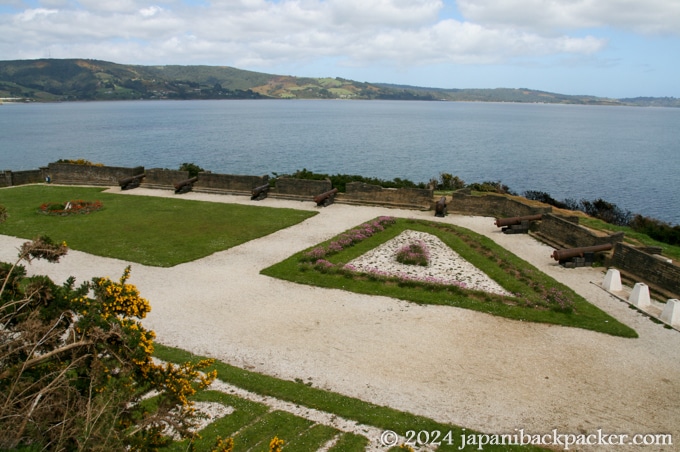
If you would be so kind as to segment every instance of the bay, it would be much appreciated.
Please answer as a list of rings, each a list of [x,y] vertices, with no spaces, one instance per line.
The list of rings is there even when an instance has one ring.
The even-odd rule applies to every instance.
[[[527,190],[545,191],[557,199],[605,199],[624,209],[680,225],[680,141],[680,109],[539,104],[372,101],[228,100],[224,101],[142,101],[0,105],[0,168],[14,171],[39,168],[59,159],[84,159],[113,166],[177,169],[181,163],[194,163],[214,173],[262,175],[285,174],[304,168],[315,172],[333,174],[357,174],[385,179],[402,178],[424,183],[443,172],[458,176],[467,182],[501,181],[519,194]]]

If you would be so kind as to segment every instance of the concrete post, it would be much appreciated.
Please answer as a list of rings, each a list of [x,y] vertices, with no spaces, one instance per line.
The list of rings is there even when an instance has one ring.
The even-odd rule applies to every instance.
[[[643,283],[636,283],[628,299],[628,302],[642,309],[649,307],[651,303],[650,300],[649,289],[647,285]]]
[[[680,300],[676,299],[669,299],[666,304],[661,314],[660,319],[665,322],[673,326],[680,327]]]
[[[608,291],[621,291],[622,289],[621,279],[619,270],[610,268],[607,272],[603,284],[603,288]]]

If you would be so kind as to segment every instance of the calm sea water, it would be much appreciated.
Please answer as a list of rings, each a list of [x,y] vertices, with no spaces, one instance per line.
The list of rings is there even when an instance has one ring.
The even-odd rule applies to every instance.
[[[261,175],[290,173],[303,168],[320,173],[346,173],[390,179],[397,177],[424,183],[443,172],[457,175],[467,182],[502,181],[518,194],[530,189],[547,192],[557,199],[603,199],[616,203],[619,207],[676,224],[680,223],[680,109],[528,104],[373,101],[149,101],[0,105],[0,168],[15,170],[36,169],[56,160],[81,158],[113,166],[177,169],[181,163],[190,162],[217,173]]]

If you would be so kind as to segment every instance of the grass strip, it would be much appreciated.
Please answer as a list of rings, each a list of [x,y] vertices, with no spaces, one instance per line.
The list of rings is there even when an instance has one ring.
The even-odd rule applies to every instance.
[[[680,246],[676,245],[671,245],[654,239],[643,233],[634,230],[628,226],[619,226],[607,223],[602,220],[590,217],[580,217],[580,223],[585,226],[608,233],[625,232],[624,241],[636,245],[653,246],[661,248],[663,256],[668,257],[676,261],[680,261]]]
[[[341,433],[340,431],[332,427],[321,424],[316,424],[295,439],[288,441],[284,444],[285,450],[288,452],[299,452],[316,451],[329,441]]]
[[[152,266],[168,267],[202,258],[299,223],[318,212],[280,208],[207,202],[183,199],[179,197],[167,198],[148,196],[124,196],[113,193],[103,193],[104,188],[73,186],[27,185],[0,190],[0,204],[7,208],[8,219],[0,225],[0,234],[24,238],[30,240],[46,234],[56,242],[66,241],[70,248],[99,256],[110,257]],[[80,199],[87,201],[101,200],[103,208],[97,212],[64,216],[46,215],[38,212],[40,205],[49,202],[63,202]]]
[[[208,390],[199,392],[193,398],[194,401],[204,401],[217,402],[230,407],[234,408],[234,412],[227,416],[217,419],[201,430],[199,439],[194,440],[193,445],[196,451],[211,450],[212,446],[217,442],[217,437],[227,438],[232,436],[238,431],[256,422],[269,411],[269,407],[265,405],[240,398],[236,396],[217,391]],[[170,446],[169,450],[177,452],[189,450],[190,440],[176,441]]]
[[[308,386],[302,382],[288,381],[242,369],[216,360],[210,370],[216,369],[220,380],[249,391],[329,413],[364,424],[386,430],[392,430],[403,436],[410,430],[439,431],[443,434],[450,431],[455,443],[451,445],[443,443],[438,450],[476,450],[476,447],[458,449],[461,435],[480,434],[475,431],[448,424],[444,424],[427,418],[387,407],[374,404],[332,392]],[[198,361],[204,358],[181,349],[155,344],[155,356],[162,360],[177,363]],[[544,450],[534,446],[498,446],[488,445],[483,449],[489,451]]]
[[[299,417],[287,412],[279,411],[273,411],[265,415],[255,423],[253,423],[237,433],[234,437],[234,443],[238,450],[247,450],[269,452],[269,443],[275,436],[284,441],[284,445],[298,437],[312,426],[313,422]]]
[[[327,451],[330,452],[364,452],[369,445],[369,439],[363,436],[350,433],[343,433],[340,437],[336,443]]]

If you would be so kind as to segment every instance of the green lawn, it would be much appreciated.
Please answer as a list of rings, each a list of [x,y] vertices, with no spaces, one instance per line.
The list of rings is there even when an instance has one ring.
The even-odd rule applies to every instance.
[[[0,224],[0,234],[30,239],[45,235],[57,242],[66,241],[70,248],[96,255],[120,259],[152,266],[167,267],[195,260],[299,223],[316,214],[316,212],[255,206],[205,202],[182,199],[180,194],[175,198],[118,195],[114,193],[103,193],[103,188],[72,186],[29,185],[0,190],[0,205],[7,207],[7,222]],[[90,201],[100,200],[104,208],[94,213],[66,216],[50,216],[38,212],[40,205],[47,202],[63,202],[80,199]]]
[[[396,224],[362,241],[339,252],[327,255],[326,259],[336,266],[327,268],[304,261],[306,253],[312,249],[325,248],[343,234],[319,245],[298,253],[283,261],[261,271],[265,275],[309,285],[347,290],[359,293],[388,296],[422,304],[447,305],[470,309],[518,320],[547,323],[582,328],[622,337],[638,337],[636,332],[587,301],[571,289],[563,285],[489,239],[464,228],[427,221],[397,219]],[[421,231],[435,235],[464,258],[489,276],[515,296],[503,296],[449,286],[407,283],[369,275],[360,276],[349,274],[342,267],[346,263],[399,234],[406,229]]]

